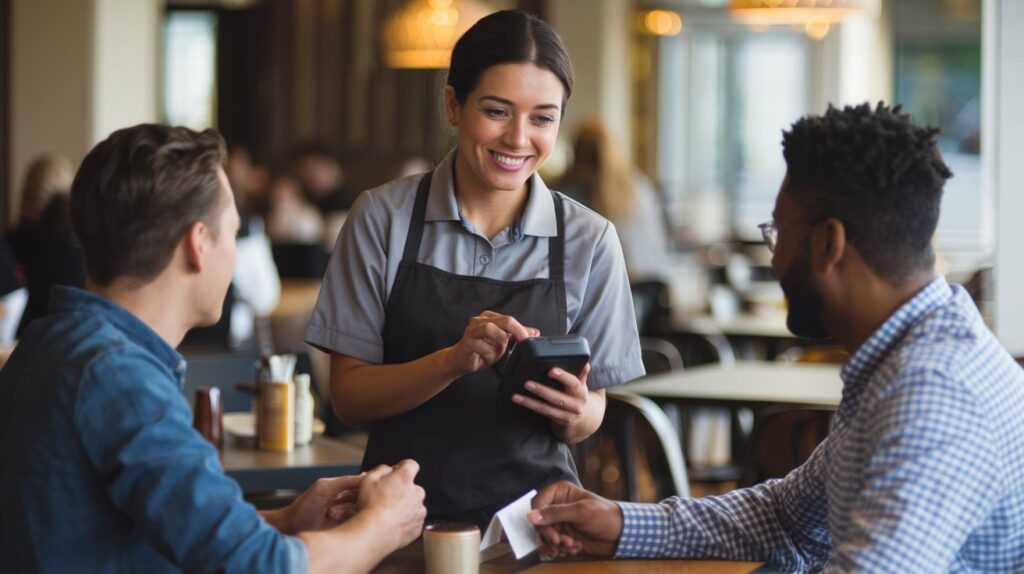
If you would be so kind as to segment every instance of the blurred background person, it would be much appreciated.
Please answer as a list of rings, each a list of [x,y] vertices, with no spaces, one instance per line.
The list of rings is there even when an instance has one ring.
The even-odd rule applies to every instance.
[[[391,179],[398,179],[408,176],[422,174],[430,171],[435,167],[432,163],[424,157],[417,155],[413,155],[404,159],[401,163]]]
[[[17,270],[28,290],[28,300],[17,330],[18,337],[31,321],[45,315],[48,309],[50,289],[55,285],[84,287],[85,277],[81,251],[71,225],[69,192],[74,175],[74,165],[64,156],[51,153],[39,156],[28,166],[22,187],[20,215],[16,227],[7,237],[17,265]]]
[[[294,154],[293,167],[294,173],[303,194],[308,202],[312,205],[325,217],[331,213],[348,211],[359,192],[349,189],[345,184],[345,173],[335,152],[328,145],[318,142],[311,142],[297,148]]]
[[[5,241],[0,240],[0,345],[11,343],[15,338],[16,330],[24,311],[28,297],[28,293],[16,276],[14,257]],[[0,364],[4,361],[9,350],[4,348],[0,347]]]
[[[262,215],[266,209],[266,188],[269,181],[269,168],[254,163],[250,152],[243,146],[235,144],[229,147],[225,169],[240,216],[240,224],[236,246],[236,266],[220,320],[215,325],[193,329],[188,334],[183,344],[193,346],[227,345],[232,348],[256,347],[256,319],[270,314],[279,303],[281,292],[281,283]]]
[[[320,244],[324,234],[324,220],[320,211],[309,202],[303,194],[299,183],[293,178],[281,176],[276,178],[270,187],[266,225],[266,232],[274,243]]]
[[[632,280],[652,275],[664,268],[669,247],[664,209],[655,185],[646,175],[632,167],[602,121],[591,117],[580,124],[574,144],[574,161],[557,189],[593,209],[611,221],[615,226],[620,238],[629,275]]]
[[[270,170],[266,166],[255,163],[249,150],[244,145],[234,144],[229,147],[229,154],[225,167],[225,171],[233,190],[237,207],[242,221],[242,228],[247,228],[250,221],[253,217],[262,217],[268,209],[267,191],[270,184]]]

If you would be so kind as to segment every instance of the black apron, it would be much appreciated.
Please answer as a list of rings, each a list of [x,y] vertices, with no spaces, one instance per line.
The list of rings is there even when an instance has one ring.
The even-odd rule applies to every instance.
[[[380,464],[394,464],[405,458],[415,459],[422,467],[415,481],[425,488],[428,518],[472,522],[484,529],[494,513],[529,490],[563,478],[579,483],[568,447],[553,435],[548,420],[518,405],[498,402],[499,376],[494,368],[487,368],[455,380],[439,394],[407,413],[372,424],[362,466],[364,470]],[[543,334],[566,334],[566,301],[564,283],[564,219],[561,198],[554,194],[558,235],[549,239],[549,279],[506,281],[457,275],[417,262],[431,177],[428,173],[420,182],[404,252],[386,307],[383,337],[385,365],[412,361],[459,342],[470,318],[488,310],[513,316],[524,325],[539,328]]]

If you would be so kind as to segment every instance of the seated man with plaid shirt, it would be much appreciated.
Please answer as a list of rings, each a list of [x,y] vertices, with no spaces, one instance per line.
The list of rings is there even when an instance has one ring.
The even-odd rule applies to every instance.
[[[829,435],[807,462],[783,478],[719,496],[697,499],[673,497],[658,504],[613,503],[565,482],[552,485],[536,496],[530,518],[542,535],[542,553],[555,556],[579,553],[623,557],[682,557],[764,561],[786,570],[897,572],[1018,572],[1024,569],[1024,373],[988,330],[966,290],[935,275],[931,241],[936,227],[944,181],[952,176],[936,147],[937,130],[917,127],[896,107],[860,105],[798,120],[784,136],[783,149],[788,169],[777,198],[772,221],[761,226],[789,306],[787,323],[795,334],[811,338],[833,338],[851,353],[842,370],[843,395]]]

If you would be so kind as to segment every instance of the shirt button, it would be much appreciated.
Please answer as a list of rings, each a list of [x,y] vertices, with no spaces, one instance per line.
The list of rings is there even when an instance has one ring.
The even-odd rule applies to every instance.
[[[479,261],[482,265],[485,265],[489,263],[491,259],[488,255],[484,255],[480,256]]]

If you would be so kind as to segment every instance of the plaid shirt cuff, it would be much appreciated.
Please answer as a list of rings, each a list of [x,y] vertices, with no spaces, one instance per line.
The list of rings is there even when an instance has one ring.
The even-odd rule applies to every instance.
[[[617,502],[623,516],[623,529],[616,553],[616,557],[657,558],[666,556],[670,554],[671,536],[671,527],[670,520],[671,508],[662,504],[645,504]]]

